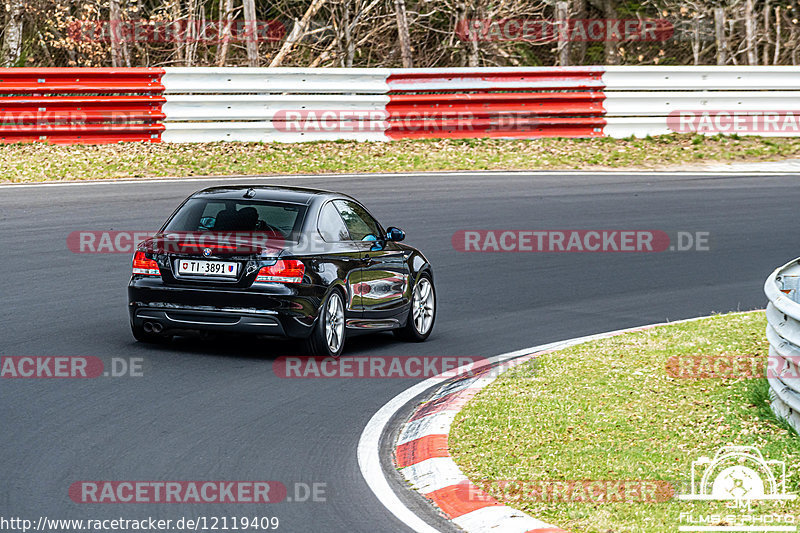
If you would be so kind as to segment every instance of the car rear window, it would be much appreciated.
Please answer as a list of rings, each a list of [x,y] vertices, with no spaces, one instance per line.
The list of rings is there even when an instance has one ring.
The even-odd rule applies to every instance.
[[[180,208],[166,224],[162,231],[167,232],[247,232],[251,231],[266,232],[279,232],[284,239],[297,240],[307,208],[305,205],[281,202],[270,202],[242,199],[223,199],[191,198]]]

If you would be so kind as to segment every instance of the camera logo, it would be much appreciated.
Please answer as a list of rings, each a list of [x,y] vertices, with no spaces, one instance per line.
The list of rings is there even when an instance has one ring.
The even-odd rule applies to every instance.
[[[713,459],[702,457],[692,462],[691,473],[691,494],[678,495],[678,498],[684,500],[731,500],[740,501],[763,500],[792,500],[796,498],[795,494],[785,493],[785,462],[776,460],[766,461],[757,448],[750,446],[724,446],[719,449]]]

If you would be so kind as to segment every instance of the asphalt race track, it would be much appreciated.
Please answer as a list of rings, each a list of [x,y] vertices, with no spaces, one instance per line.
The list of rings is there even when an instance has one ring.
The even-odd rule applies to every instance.
[[[406,379],[294,380],[278,378],[271,369],[275,356],[298,353],[298,347],[288,342],[222,338],[209,343],[185,337],[161,348],[136,343],[129,332],[125,288],[130,274],[130,254],[74,254],[67,249],[66,236],[76,230],[155,230],[187,194],[223,180],[0,189],[1,319],[0,356],[54,355],[143,358],[143,376],[88,379],[0,379],[2,468],[0,515],[30,518],[171,518],[209,516],[278,516],[282,532],[391,532],[408,530],[376,500],[360,475],[355,450],[361,431],[374,412],[414,381]],[[344,355],[491,355],[566,338],[661,321],[764,306],[763,282],[773,269],[800,254],[796,235],[800,185],[796,176],[605,174],[469,174],[460,175],[377,177],[262,178],[259,182],[327,188],[350,194],[364,202],[385,226],[396,225],[407,231],[407,242],[422,249],[434,265],[439,307],[434,333],[426,344],[404,344],[385,334],[351,340]],[[453,250],[451,236],[461,229],[648,229],[710,232],[711,251],[644,253],[463,253]],[[68,497],[68,486],[79,480],[277,480],[293,490],[296,483],[325,483],[325,501],[285,502],[271,505],[147,504],[76,504]]]

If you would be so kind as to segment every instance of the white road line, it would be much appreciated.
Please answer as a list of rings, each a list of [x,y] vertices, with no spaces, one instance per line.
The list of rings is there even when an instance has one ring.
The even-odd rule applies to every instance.
[[[421,533],[438,533],[438,530],[428,524],[405,506],[391,488],[381,466],[379,452],[379,442],[384,429],[393,415],[416,396],[422,393],[429,387],[439,382],[434,378],[430,378],[406,390],[385,404],[371,419],[363,431],[358,446],[358,460],[362,475],[373,492],[382,504],[400,520],[414,531]]]
[[[412,530],[421,533],[434,533],[438,531],[411,511],[396,495],[383,471],[380,460],[380,439],[392,417],[414,398],[430,388],[451,378],[434,376],[407,389],[390,400],[369,420],[361,435],[357,450],[358,463],[362,474],[367,484],[381,503],[386,508]],[[618,330],[549,343],[502,354],[489,358],[488,362],[492,364],[541,351],[566,348],[587,342],[647,328],[684,323],[705,319],[710,316],[702,316],[672,322],[658,323]],[[468,371],[469,364],[449,372],[450,376]],[[754,311],[745,311],[737,314],[749,313]]]
[[[175,177],[94,180],[78,181],[21,183],[0,184],[0,189],[47,187],[112,185],[141,185],[167,183],[185,183],[215,181],[283,180],[373,178],[420,177],[454,177],[468,175],[501,175],[510,174],[533,177],[540,176],[588,176],[593,175],[616,176],[665,176],[669,177],[714,176],[746,177],[754,174],[765,175],[797,175],[799,170],[705,170],[694,171],[625,170],[538,171],[518,170],[461,171],[394,173],[308,174],[285,175],[229,176]]]

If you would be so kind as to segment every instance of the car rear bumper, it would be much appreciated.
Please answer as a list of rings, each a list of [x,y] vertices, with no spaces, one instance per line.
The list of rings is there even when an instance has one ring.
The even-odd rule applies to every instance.
[[[129,314],[132,325],[143,327],[147,322],[160,324],[164,331],[175,330],[190,330],[258,334],[302,338],[308,337],[313,329],[324,293],[324,288],[306,287],[304,295],[295,290],[288,290],[283,294],[249,291],[211,290],[182,287],[178,288],[164,286],[153,280],[140,279],[132,281],[128,288]]]
[[[202,310],[185,308],[172,308],[168,310],[151,307],[140,307],[133,313],[132,320],[135,325],[143,327],[146,322],[161,324],[165,330],[197,330],[224,331],[282,336],[287,336],[281,321],[276,314],[272,315],[251,314],[243,312]]]

